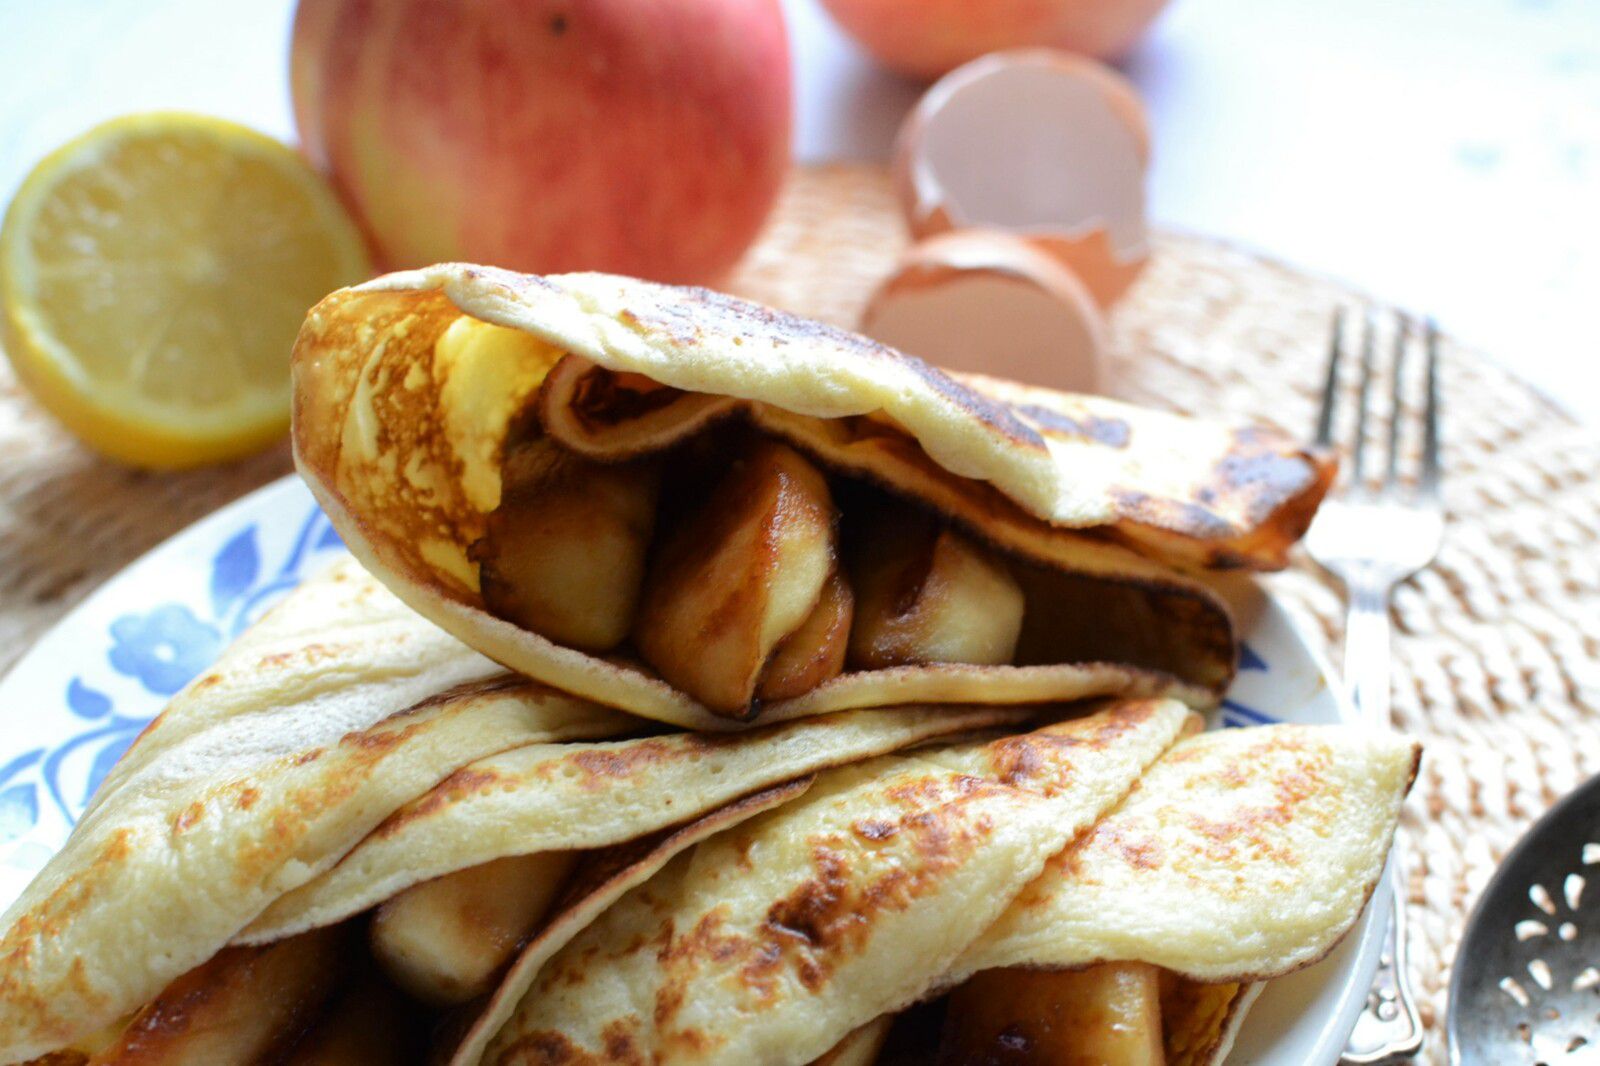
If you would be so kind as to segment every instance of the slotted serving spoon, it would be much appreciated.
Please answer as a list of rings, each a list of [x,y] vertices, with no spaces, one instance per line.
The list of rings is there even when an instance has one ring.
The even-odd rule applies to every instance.
[[[1577,1066],[1600,1063],[1600,923],[1585,905],[1587,896],[1600,897],[1600,776],[1581,784],[1534,824],[1504,859],[1473,912],[1457,955],[1451,984],[1447,1022],[1451,1062],[1457,1066],[1533,1066]]]

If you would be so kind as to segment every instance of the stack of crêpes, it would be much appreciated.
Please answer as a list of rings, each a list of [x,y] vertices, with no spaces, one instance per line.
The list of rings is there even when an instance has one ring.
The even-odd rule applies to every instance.
[[[937,370],[855,335],[726,297],[594,274],[544,278],[456,264],[390,276],[330,296],[311,312],[293,354],[299,468],[355,557],[293,593],[175,698],[109,775],[66,845],[6,915],[0,953],[0,1060],[111,1063],[1209,1063],[1221,1061],[1259,984],[1318,960],[1349,932],[1378,878],[1419,751],[1409,740],[1329,725],[1198,731],[1235,672],[1236,633],[1204,570],[1279,567],[1332,479],[1332,464],[1267,430],[1205,422]]]

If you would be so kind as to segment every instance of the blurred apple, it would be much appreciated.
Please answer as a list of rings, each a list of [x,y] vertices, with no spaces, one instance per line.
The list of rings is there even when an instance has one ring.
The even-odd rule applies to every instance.
[[[755,236],[774,200],[790,158],[790,63],[787,34],[778,0],[301,0],[294,24],[291,59],[292,100],[304,148],[327,171],[368,232],[382,266],[396,268],[449,260],[475,261],[535,272],[598,269],[676,282],[715,281],[733,265]]]
[[[837,22],[885,66],[918,79],[933,79],[972,59],[994,51],[1025,46],[1047,46],[1097,58],[1116,58],[1129,50],[1164,7],[1168,0],[821,0]]]

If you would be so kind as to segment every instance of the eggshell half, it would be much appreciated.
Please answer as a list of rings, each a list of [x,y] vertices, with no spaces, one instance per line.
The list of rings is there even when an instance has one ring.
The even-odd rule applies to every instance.
[[[960,230],[929,238],[912,247],[869,302],[860,329],[873,338],[946,368],[992,375],[1079,392],[1098,392],[1103,380],[1105,328],[1101,312],[1082,282],[1051,256],[1016,234],[989,230]]]
[[[1145,174],[1149,153],[1149,132],[1137,94],[1119,74],[1093,61],[1043,48],[991,54],[961,67],[936,83],[909,115],[899,135],[894,166],[897,190],[912,233],[920,237],[966,227],[996,228],[1031,238],[1077,273],[1098,303],[1109,307],[1133,282],[1149,257],[1145,202]]]

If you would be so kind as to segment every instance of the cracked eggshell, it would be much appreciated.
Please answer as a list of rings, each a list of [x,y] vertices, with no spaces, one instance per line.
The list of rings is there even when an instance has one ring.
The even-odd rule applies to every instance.
[[[1103,308],[1113,303],[1134,281],[1150,255],[1145,205],[1145,173],[1149,156],[1148,126],[1137,93],[1119,74],[1096,62],[1043,48],[991,54],[961,67],[936,83],[907,117],[898,137],[894,170],[897,189],[910,228],[917,238],[968,227],[1000,229],[1029,238],[1074,271]]]
[[[1078,392],[1095,392],[1101,385],[1106,343],[1103,315],[1083,283],[1055,259],[1024,238],[1003,231],[961,230],[931,237],[913,246],[872,298],[861,320],[861,331],[878,340],[943,367],[1013,379]]]

